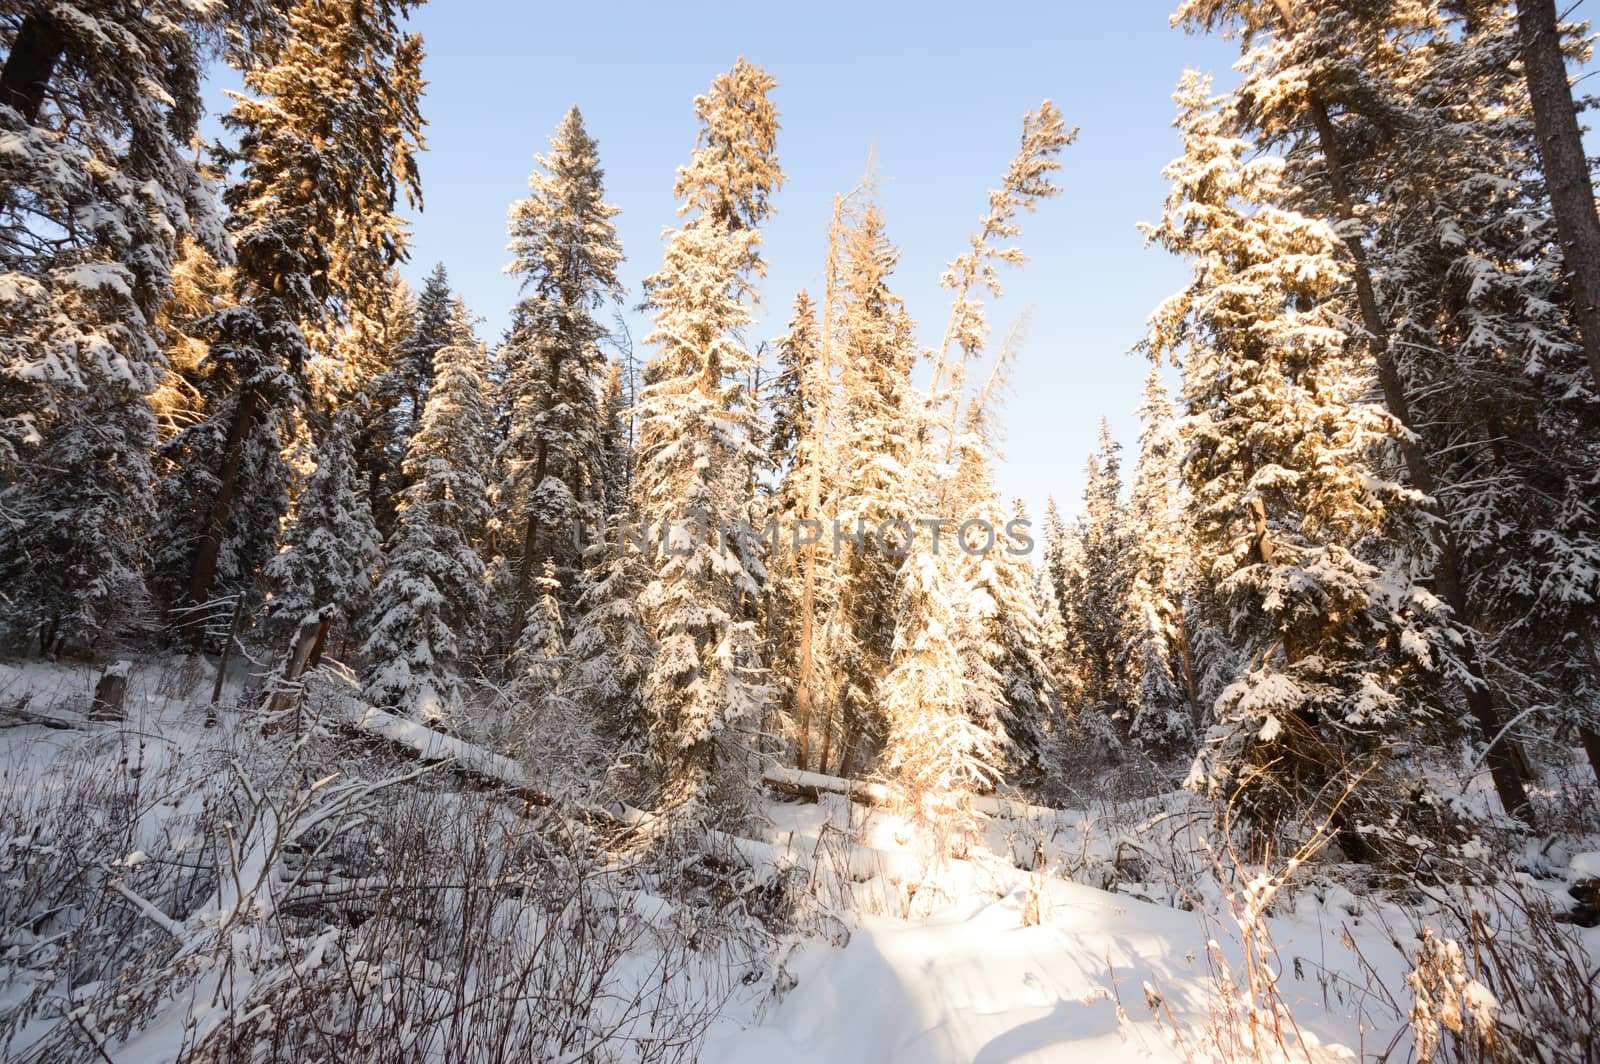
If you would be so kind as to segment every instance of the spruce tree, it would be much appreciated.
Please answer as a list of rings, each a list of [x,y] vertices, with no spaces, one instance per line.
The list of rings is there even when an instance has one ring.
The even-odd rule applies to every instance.
[[[647,753],[652,749],[652,718],[644,699],[645,683],[655,657],[655,644],[641,612],[640,598],[652,575],[649,561],[635,534],[637,527],[634,511],[622,511],[607,521],[603,542],[591,545],[570,646],[571,665],[567,686],[568,693],[602,736],[630,752]]]
[[[342,626],[361,618],[369,605],[381,549],[362,481],[356,465],[353,445],[358,421],[352,408],[337,415],[315,450],[315,465],[296,498],[280,550],[265,567],[268,629],[282,638],[292,637],[309,615],[319,613],[334,625]]]
[[[1208,83],[1189,76],[1179,97],[1186,155],[1167,170],[1174,187],[1153,239],[1195,261],[1195,280],[1153,316],[1150,351],[1182,357],[1188,450],[1183,477],[1193,494],[1200,549],[1250,667],[1220,696],[1215,724],[1190,775],[1190,784],[1229,799],[1268,827],[1301,815],[1331,818],[1350,856],[1371,856],[1371,835],[1405,807],[1396,796],[1411,784],[1395,764],[1397,737],[1411,735],[1435,720],[1428,675],[1452,653],[1441,601],[1415,581],[1385,539],[1392,515],[1422,500],[1379,474],[1374,459],[1400,430],[1394,418],[1367,400],[1373,372],[1345,331],[1348,276],[1339,260],[1337,236],[1329,226],[1284,208],[1283,164],[1273,157],[1246,158],[1250,145],[1226,132],[1224,108],[1209,98]]]
[[[434,361],[438,350],[458,341],[455,301],[443,262],[436,264],[427,276],[411,310],[409,328],[405,337],[397,346],[382,391],[394,407],[394,437],[399,440],[402,456],[405,451],[405,443],[419,428],[435,373]]]
[[[1151,368],[1139,414],[1144,424],[1128,510],[1133,550],[1127,614],[1138,706],[1129,731],[1140,746],[1159,755],[1190,753],[1195,711],[1183,583],[1187,568],[1185,526],[1178,489],[1180,446],[1171,404],[1157,368]]]
[[[0,45],[7,55],[0,73],[0,135],[8,144],[0,160],[0,552],[0,594],[13,605],[7,628],[39,637],[42,648],[89,644],[141,616],[148,601],[145,577],[154,507],[150,458],[158,429],[151,401],[166,368],[160,314],[172,291],[174,269],[186,244],[224,261],[229,251],[206,179],[187,151],[201,115],[201,40],[216,31],[221,12],[172,1],[135,6],[99,3],[12,5],[0,18]]]
[[[580,112],[573,106],[550,141],[551,147],[529,179],[530,196],[512,205],[510,219],[512,262],[506,270],[517,276],[524,296],[515,309],[513,330],[504,351],[508,372],[501,399],[507,419],[507,436],[499,451],[504,477],[498,491],[499,525],[508,538],[499,547],[514,559],[519,609],[524,613],[533,603],[533,582],[547,559],[555,559],[566,605],[576,600],[574,575],[579,567],[572,526],[596,527],[604,516],[605,475],[599,391],[606,368],[600,342],[608,334],[594,312],[607,301],[623,296],[618,274],[623,252],[612,221],[618,208],[606,203],[596,141],[586,132]]]
[[[1120,446],[1111,436],[1108,423],[1102,418],[1097,451],[1090,457],[1085,489],[1085,504],[1072,553],[1077,563],[1067,574],[1065,595],[1076,652],[1084,682],[1086,710],[1112,723],[1121,739],[1128,738],[1137,709],[1137,686],[1133,655],[1134,635],[1128,612],[1134,572],[1133,543],[1122,493]]]
[[[0,77],[0,127],[8,142],[0,166],[0,320],[0,473],[30,460],[43,433],[78,400],[98,391],[93,421],[110,410],[146,405],[163,365],[154,323],[170,288],[180,240],[190,235],[220,260],[229,255],[210,189],[188,150],[201,115],[201,38],[216,31],[219,13],[172,0],[135,7],[113,3],[13,5],[0,18],[0,42],[7,55]],[[132,464],[113,474],[125,489],[137,485],[148,415],[129,410],[133,426],[107,425],[125,437],[107,456]],[[79,437],[73,428],[57,447]]]
[[[369,663],[365,679],[368,699],[425,718],[448,718],[480,645],[487,602],[481,549],[489,516],[487,426],[491,416],[485,346],[474,336],[470,314],[458,299],[452,305],[448,341],[431,354],[433,377],[417,430],[408,443],[404,473],[408,482],[370,615],[369,635],[361,651]]]
[[[777,374],[769,391],[768,466],[778,481],[762,512],[763,527],[776,529],[780,548],[771,559],[765,614],[765,636],[769,645],[783,649],[771,655],[769,680],[777,715],[793,722],[797,765],[809,770],[814,725],[829,723],[813,712],[818,697],[833,686],[815,618],[829,615],[834,598],[832,542],[800,522],[819,520],[824,484],[832,479],[822,465],[830,460],[824,434],[834,386],[826,366],[815,305],[806,291],[798,292],[786,334],[776,343]],[[802,672],[811,687],[802,697]],[[803,632],[809,620],[813,631]]]
[[[882,758],[883,769],[906,794],[912,813],[932,832],[940,853],[962,853],[973,827],[970,796],[990,789],[1001,780],[1005,761],[1005,731],[998,714],[1002,701],[1001,678],[987,662],[999,651],[984,638],[987,602],[953,581],[949,556],[936,553],[930,535],[914,539],[897,593],[892,670],[883,683],[884,709],[890,723]]]
[[[954,561],[975,614],[973,620],[983,641],[984,664],[995,673],[999,687],[998,712],[1005,740],[1005,764],[1011,780],[1036,785],[1049,760],[1050,748],[1063,723],[1051,658],[1051,635],[1034,590],[1034,580],[1014,520],[1027,520],[1021,509],[1010,515],[999,505],[989,455],[974,445],[963,457],[960,479],[974,494],[974,500],[959,517]]]
[[[238,168],[239,178],[223,193],[236,259],[234,306],[212,316],[208,374],[214,409],[169,451],[177,467],[167,490],[171,538],[193,545],[184,598],[193,617],[202,616],[226,557],[247,567],[263,550],[258,538],[268,534],[265,522],[240,520],[282,495],[283,483],[268,457],[278,449],[287,411],[306,400],[313,349],[326,353],[350,320],[351,300],[377,289],[406,246],[403,226],[392,212],[401,194],[417,199],[416,151],[420,145],[421,38],[401,33],[399,22],[411,5],[403,0],[374,0],[353,5],[325,0],[298,0],[273,17],[274,44],[247,61],[245,89],[223,122],[239,139],[223,160]],[[189,638],[197,646],[205,631],[194,623]]]
[[[1440,131],[1453,138],[1473,122],[1438,122],[1416,107],[1411,88],[1424,82],[1435,52],[1494,16],[1499,5],[1476,5],[1447,25],[1448,9],[1430,5],[1366,7],[1333,3],[1288,4],[1272,0],[1192,0],[1178,16],[1188,28],[1243,30],[1241,69],[1248,71],[1225,115],[1226,134],[1258,143],[1264,151],[1282,150],[1287,168],[1285,205],[1334,226],[1354,299],[1351,310],[1386,409],[1405,430],[1392,445],[1408,486],[1429,497],[1432,512],[1417,523],[1426,537],[1417,557],[1458,622],[1462,668],[1448,672],[1486,748],[1485,759],[1504,808],[1532,822],[1523,767],[1495,682],[1493,625],[1472,592],[1474,573],[1460,517],[1440,501],[1450,487],[1422,435],[1431,417],[1414,403],[1419,393],[1406,380],[1407,347],[1395,333],[1405,323],[1383,281],[1400,253],[1380,246],[1406,215],[1438,217],[1459,207],[1439,197],[1444,185],[1427,188],[1419,198],[1404,177],[1436,153],[1429,141]],[[1435,88],[1438,103],[1472,108],[1487,70],[1491,96],[1508,79],[1486,66],[1470,77]],[[1487,182],[1477,182],[1479,196],[1494,182],[1516,181],[1517,176],[1479,169],[1479,158],[1471,155],[1472,174],[1494,174]],[[1481,129],[1508,130],[1510,112],[1498,110]],[[1451,242],[1472,229],[1448,222],[1440,231]]]
[[[862,742],[880,743],[885,730],[880,685],[887,674],[892,647],[895,588],[907,537],[913,532],[917,506],[905,473],[916,443],[917,414],[910,371],[918,353],[912,319],[887,284],[899,253],[886,236],[880,210],[869,202],[846,238],[843,288],[837,490],[832,493],[833,519],[855,537],[838,542],[837,627],[842,648],[835,656],[842,732],[840,775],[848,775]]]
[[[641,513],[656,533],[652,579],[640,599],[659,648],[645,686],[658,756],[669,777],[669,801],[697,804],[709,800],[736,814],[755,783],[748,732],[756,725],[764,699],[756,627],[747,609],[762,592],[767,573],[747,534],[752,514],[752,471],[763,458],[756,446],[760,415],[747,388],[754,356],[735,332],[751,319],[747,302],[763,269],[759,226],[770,211],[769,196],[783,181],[774,152],[778,115],[768,96],[776,80],[742,59],[695,102],[702,133],[689,165],[680,169],[675,189],[686,222],[669,234],[663,267],[645,282],[655,326],[646,341],[656,346],[639,403]]]

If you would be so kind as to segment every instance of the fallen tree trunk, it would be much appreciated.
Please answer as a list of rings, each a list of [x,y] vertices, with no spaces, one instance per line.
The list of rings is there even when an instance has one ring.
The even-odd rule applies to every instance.
[[[509,758],[374,707],[362,707],[345,726],[348,732],[362,738],[383,740],[404,755],[426,763],[447,762],[451,771],[478,786],[505,792],[531,806],[578,814],[620,828],[633,827],[650,818],[651,814],[621,806],[614,808],[588,803],[568,803],[533,786],[521,766]]]
[[[836,777],[779,766],[773,766],[766,769],[763,775],[763,783],[769,788],[816,802],[825,793],[840,794],[859,804],[877,807],[886,807],[894,804],[895,796],[890,788],[882,784]]]
[[[856,803],[873,807],[888,807],[896,804],[898,797],[892,788],[880,783],[836,777],[779,766],[766,768],[762,782],[773,790],[815,801],[824,793],[841,794]],[[991,795],[977,795],[970,799],[972,810],[991,817],[1014,820],[1056,817],[1060,811],[1053,808],[1031,805],[1021,800]]]

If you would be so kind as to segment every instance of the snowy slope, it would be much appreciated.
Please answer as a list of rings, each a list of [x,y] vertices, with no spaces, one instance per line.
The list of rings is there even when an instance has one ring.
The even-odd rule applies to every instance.
[[[1075,1061],[1110,1062],[1187,1059],[1207,1018],[1213,983],[1203,948],[1208,932],[1198,916],[1055,880],[1048,882],[1045,921],[1024,927],[1022,891],[990,904],[918,923],[880,918],[866,920],[843,951],[824,957],[812,954],[797,986],[761,1027],[712,1041],[701,1059],[709,1064],[826,1062],[830,1064],[913,1064]],[[1323,994],[1313,978],[1285,992],[1308,1041],[1355,1026],[1348,1017],[1321,1010]],[[1186,1030],[1184,1043],[1174,1043],[1148,1002],[1145,987],[1151,987]],[[1321,956],[1321,946],[1343,954],[1337,942],[1318,944],[1315,927],[1281,928]],[[1350,1049],[1327,1044],[1315,1055],[1322,1060],[1355,1059]],[[1237,952],[1223,943],[1221,951],[1232,959]]]

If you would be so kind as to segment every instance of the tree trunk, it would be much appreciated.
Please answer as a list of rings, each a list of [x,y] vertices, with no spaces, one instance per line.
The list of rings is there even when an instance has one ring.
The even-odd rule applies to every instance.
[[[327,644],[327,638],[331,625],[331,617],[324,616],[317,629],[316,635],[308,656],[306,664],[306,668],[317,668],[321,663],[322,655]]]
[[[1572,289],[1572,305],[1595,389],[1600,390],[1600,218],[1596,212],[1592,182],[1560,40],[1557,11],[1554,0],[1520,0],[1517,5],[1525,75],[1532,105],[1538,149]]]
[[[94,692],[89,717],[96,720],[126,720],[126,702],[130,665],[128,661],[119,661],[106,669],[98,681]]]
[[[538,442],[522,555],[519,563],[517,584],[521,607],[515,623],[515,638],[519,638],[525,624],[527,612],[535,601],[532,592],[538,539],[541,523],[537,505],[536,495],[548,471],[548,440],[542,436]],[[556,396],[562,360],[559,353],[551,352],[546,358],[546,380],[547,394],[553,402]]]
[[[283,670],[267,702],[266,711],[269,716],[276,715],[292,705],[298,708],[294,725],[297,735],[300,730],[299,712],[300,692],[297,685],[306,669],[313,650],[327,631],[329,621],[319,612],[306,615],[297,631]],[[269,721],[263,730],[277,730],[283,725]]]
[[[227,672],[242,616],[245,602],[245,596],[242,591],[238,596],[232,614],[227,638],[220,656],[215,680],[205,720],[205,727],[212,727],[218,723],[218,719],[216,707],[220,700],[225,685]]]
[[[42,106],[48,84],[64,47],[64,37],[56,20],[42,4],[29,13],[23,20],[0,75],[0,104],[12,106],[30,125],[36,121]]]
[[[815,587],[817,558],[816,542],[807,543],[804,555],[799,625],[798,672],[796,688],[796,765],[802,772],[808,769],[811,724],[814,711],[814,670]],[[814,368],[812,379],[826,379],[829,374],[837,271],[837,258],[840,241],[843,198],[836,194],[831,217],[824,286],[823,320],[818,351],[820,366]],[[805,519],[815,520],[819,517],[820,497],[819,439],[812,439],[806,480]],[[797,456],[801,429],[809,436],[819,432],[825,420],[816,409],[817,396],[811,396],[816,417],[812,425],[796,427]],[[806,386],[808,367],[801,367],[801,388]],[[818,767],[827,768],[827,742]]]
[[[245,445],[258,400],[258,392],[248,386],[239,397],[226,441],[222,472],[218,488],[210,504],[205,530],[198,546],[190,583],[189,598],[190,614],[186,621],[191,647],[198,652],[203,645],[206,626],[202,610],[208,601],[215,578],[223,538],[229,516]]]
[[[1185,613],[1180,602],[1177,612],[1178,630],[1181,653],[1182,672],[1192,721],[1198,734],[1202,719],[1194,676],[1190,642]]]
[[[1433,575],[1438,592],[1463,628],[1463,659],[1469,675],[1464,687],[1465,700],[1487,746],[1485,759],[1504,809],[1534,828],[1534,816],[1511,737],[1501,735],[1502,723],[1488,688],[1478,650],[1473,615],[1466,598],[1458,549],[1447,519],[1436,526],[1439,563]],[[1380,313],[1364,248],[1358,235],[1343,242],[1351,260],[1359,310],[1369,349],[1375,362],[1385,406],[1406,432],[1398,442],[1409,479],[1417,490],[1435,499],[1435,487],[1426,456],[1419,441],[1402,380],[1390,349],[1388,328]],[[1346,182],[1343,155],[1327,107],[1318,92],[1307,92],[1307,106],[1323,154],[1338,221],[1349,223],[1355,219],[1353,200]],[[1274,0],[1286,31],[1292,33],[1296,22],[1293,0]]]
[[[844,729],[841,741],[841,754],[839,774],[840,778],[849,778],[852,770],[856,748],[859,741],[859,732],[858,719],[853,712]]]

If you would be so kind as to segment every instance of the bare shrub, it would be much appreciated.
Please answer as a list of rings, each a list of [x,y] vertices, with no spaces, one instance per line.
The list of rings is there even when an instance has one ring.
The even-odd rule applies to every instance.
[[[1436,916],[1418,927],[1406,983],[1412,994],[1409,1017],[1419,1061],[1565,1064],[1600,1060],[1600,1043],[1597,1039],[1597,972],[1570,926],[1559,922],[1549,900],[1512,879],[1485,889],[1478,898],[1442,899]]]

